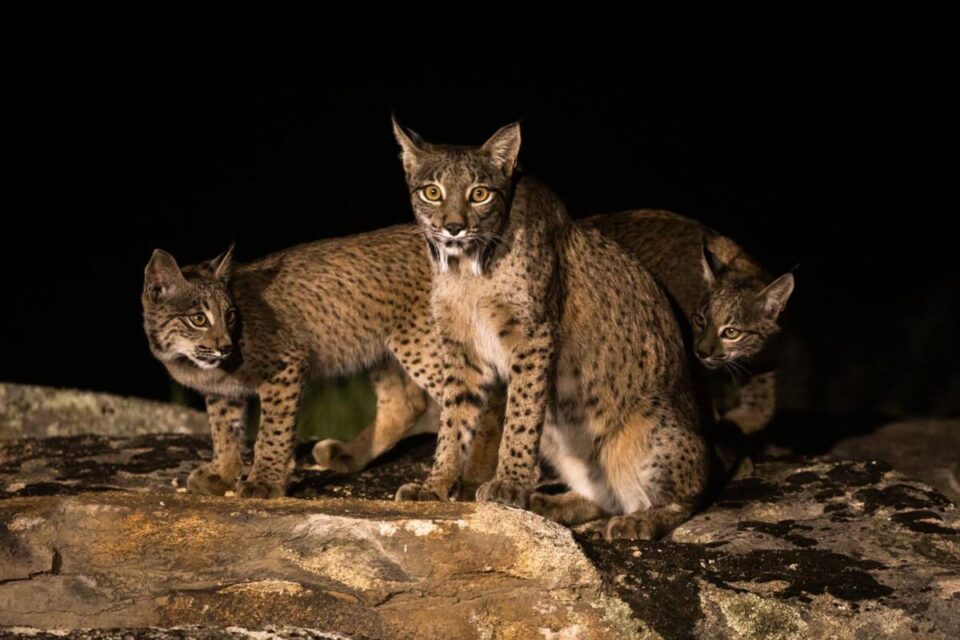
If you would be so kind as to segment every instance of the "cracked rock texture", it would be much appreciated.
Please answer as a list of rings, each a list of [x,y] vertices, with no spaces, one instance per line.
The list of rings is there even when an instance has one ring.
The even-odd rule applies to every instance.
[[[122,438],[93,435],[0,441],[0,628],[0,637],[59,637],[37,629],[69,629],[73,638],[436,638],[758,638],[960,638],[960,513],[955,505],[927,484],[906,478],[883,462],[783,459],[758,463],[755,476],[729,484],[709,508],[660,542],[605,542],[587,528],[574,534],[523,511],[469,503],[399,504],[387,501],[402,482],[426,475],[433,443],[429,436],[412,440],[368,471],[352,476],[300,469],[288,499],[261,502],[183,494],[185,474],[210,455],[208,438],[168,433]]]
[[[6,542],[0,553],[0,625],[65,628],[199,625],[256,628],[277,625],[333,630],[349,637],[408,638],[535,637],[541,628],[559,633],[576,630],[584,638],[627,637],[640,628],[616,596],[608,596],[598,572],[577,547],[569,531],[525,512],[492,505],[468,503],[398,504],[394,502],[326,499],[310,500],[240,501],[189,496],[110,492],[78,495],[13,498],[0,502],[0,529]]]

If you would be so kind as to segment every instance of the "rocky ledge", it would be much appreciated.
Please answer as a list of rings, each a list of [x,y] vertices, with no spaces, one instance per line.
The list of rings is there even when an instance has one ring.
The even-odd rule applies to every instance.
[[[756,476],[729,484],[710,507],[662,541],[605,543],[592,531],[572,533],[524,511],[469,503],[399,504],[387,501],[401,482],[425,475],[432,445],[429,438],[415,440],[370,470],[350,477],[302,469],[288,499],[269,501],[204,498],[183,493],[182,479],[209,451],[205,438],[167,433],[126,438],[79,436],[0,442],[0,614],[1,637],[47,629],[71,629],[70,637],[121,638],[132,629],[155,638],[271,637],[432,638],[960,638],[960,511],[939,492],[874,461],[775,460],[756,465]]]
[[[26,437],[33,438],[87,434],[101,434],[119,436],[128,436],[166,432],[201,435],[209,432],[205,413],[172,404],[85,391],[0,382],[0,440]]]

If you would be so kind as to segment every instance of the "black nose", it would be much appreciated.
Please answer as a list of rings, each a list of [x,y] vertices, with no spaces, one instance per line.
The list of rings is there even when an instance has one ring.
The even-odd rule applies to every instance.
[[[221,345],[218,350],[222,357],[227,357],[231,355],[232,351],[232,345],[228,344],[224,345]]]
[[[458,223],[446,223],[443,228],[450,234],[455,236],[461,231],[465,228],[465,225]]]

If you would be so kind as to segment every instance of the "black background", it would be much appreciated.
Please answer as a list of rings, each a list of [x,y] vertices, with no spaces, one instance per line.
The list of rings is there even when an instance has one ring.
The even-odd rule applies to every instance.
[[[413,65],[404,55],[378,64],[355,63],[347,52],[328,51],[293,70],[289,64],[232,59],[175,61],[170,56],[92,55],[79,48],[63,51],[8,80],[8,195],[2,230],[3,311],[0,315],[0,380],[77,387],[158,398],[170,396],[166,374],[149,354],[141,329],[139,299],[143,267],[155,246],[172,251],[183,264],[214,256],[235,240],[241,262],[296,243],[412,221],[389,119],[391,112],[430,141],[480,143],[501,124],[520,118],[523,132],[522,165],[557,190],[575,216],[639,207],[667,208],[697,218],[732,236],[778,274],[798,264],[797,289],[785,315],[793,336],[784,402],[794,407],[845,413],[960,414],[959,283],[953,226],[956,205],[933,194],[953,179],[950,114],[948,80],[930,60],[875,54],[825,56],[823,60],[756,52],[738,59],[707,54],[690,61],[668,61],[625,52],[589,60],[515,56],[507,65],[494,59]]]

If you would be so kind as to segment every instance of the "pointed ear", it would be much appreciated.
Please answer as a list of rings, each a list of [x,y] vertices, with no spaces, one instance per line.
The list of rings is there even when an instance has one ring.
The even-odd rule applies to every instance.
[[[177,293],[182,287],[186,285],[186,281],[176,261],[172,255],[158,248],[153,254],[145,269],[144,292],[150,301],[155,303],[163,299],[168,299]]]
[[[710,248],[710,240],[705,237],[702,246],[702,252],[701,259],[704,281],[711,286],[715,283],[717,278],[727,267]]]
[[[775,280],[758,294],[758,298],[766,313],[775,320],[783,310],[794,289],[794,278],[792,273],[788,273]]]
[[[481,150],[489,155],[494,162],[507,175],[511,175],[516,166],[521,143],[520,124],[515,122],[502,127],[485,142]]]
[[[232,242],[227,251],[207,262],[203,266],[203,271],[218,280],[227,280],[231,274],[233,263],[232,255],[234,251],[235,246]]]
[[[399,124],[395,117],[392,117],[392,124],[395,137],[401,148],[401,157],[405,171],[409,174],[413,172],[420,163],[421,158],[425,150],[425,142],[420,136],[411,130],[407,130]]]

